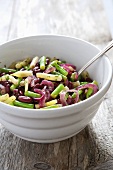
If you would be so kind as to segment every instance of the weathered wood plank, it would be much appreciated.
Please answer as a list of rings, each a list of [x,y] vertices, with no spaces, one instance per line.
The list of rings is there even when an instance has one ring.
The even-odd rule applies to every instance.
[[[84,4],[82,0],[76,0],[76,2],[73,0],[61,0],[63,1],[50,0],[46,1],[46,0],[41,1],[39,0],[23,0],[15,0],[14,3],[15,1],[13,12],[13,16],[11,21],[10,32],[8,38],[9,39],[13,39],[17,37],[21,37],[26,36],[40,34],[60,34],[72,36],[81,38],[91,42],[101,43],[109,41],[111,37],[105,12],[103,6],[102,0],[88,1],[90,0],[84,0]]]
[[[12,18],[12,11],[14,2],[13,0],[9,0],[3,1],[5,0],[0,0],[0,44],[7,41],[8,36],[10,27],[11,20]]]
[[[92,169],[91,167],[89,170],[112,170],[113,168],[113,160],[110,160],[106,162],[101,164],[98,166]]]

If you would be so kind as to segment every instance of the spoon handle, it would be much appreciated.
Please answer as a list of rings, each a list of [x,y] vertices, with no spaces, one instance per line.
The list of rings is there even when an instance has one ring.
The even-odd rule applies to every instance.
[[[78,75],[79,75],[87,68],[95,61],[109,50],[113,47],[113,40],[102,50],[94,57],[85,65],[78,71]]]

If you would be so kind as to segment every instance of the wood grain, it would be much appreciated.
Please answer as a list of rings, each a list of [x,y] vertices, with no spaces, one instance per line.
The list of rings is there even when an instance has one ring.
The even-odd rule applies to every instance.
[[[73,0],[63,0],[59,1],[53,0],[42,0],[44,1],[36,0],[15,0],[13,4],[12,12],[12,16],[10,22],[10,27],[8,37],[8,39],[13,39],[19,37],[34,35],[39,34],[60,34],[72,36],[81,38],[94,43],[101,43],[109,41],[111,37],[108,24],[106,15],[103,6],[102,0],[98,0],[92,1],[88,0],[84,0],[84,4],[82,0],[76,0],[76,2]]]
[[[112,122],[113,114],[113,84],[112,84],[103,101],[96,115],[92,121],[88,126],[77,135],[69,139],[59,142],[52,144],[40,144],[26,141],[19,138],[7,131],[6,128],[0,125],[0,170],[104,170],[113,169],[113,132],[113,120]],[[105,16],[105,13],[102,5],[102,1],[95,0],[94,2],[87,0],[84,1],[80,0],[75,1],[73,0],[63,0],[59,1],[53,0],[44,1],[36,0],[5,0],[7,1],[0,0],[0,13],[1,19],[3,16],[4,24],[1,20],[0,35],[0,43],[19,37],[40,34],[62,34],[79,37],[94,43],[96,44],[100,43],[104,43],[98,47],[105,46],[105,42],[108,42],[111,38],[109,30]],[[111,61],[113,64],[113,49],[108,54]],[[82,17],[82,21],[80,22],[81,17]]]
[[[4,1],[5,0],[0,0],[0,19],[1,17],[0,22],[0,44],[7,41],[10,27],[12,16],[12,11],[14,6],[12,5],[14,4],[13,1],[14,0],[6,0],[5,4]]]

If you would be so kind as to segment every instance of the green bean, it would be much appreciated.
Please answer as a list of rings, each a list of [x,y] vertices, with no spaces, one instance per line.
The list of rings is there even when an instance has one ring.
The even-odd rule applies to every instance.
[[[76,94],[75,91],[72,95],[72,98],[76,98]]]
[[[69,96],[69,93],[66,93],[65,98],[67,100]]]
[[[53,105],[41,108],[39,109],[49,109],[62,107],[62,105],[60,104],[57,104]]]
[[[27,77],[25,80],[25,92],[28,91],[29,81]]]
[[[3,102],[9,98],[9,94],[8,93],[0,96],[0,101]]]
[[[55,68],[56,66],[56,68],[59,72],[65,76],[69,75],[68,74],[68,72],[59,65],[56,63],[56,61],[52,62],[52,64]]]
[[[51,58],[50,59],[51,63],[52,62],[58,59],[55,57]]]
[[[50,101],[49,101],[44,104],[47,106],[49,106],[57,104],[57,99],[55,99]]]
[[[37,56],[35,56],[32,60],[30,64],[30,69],[32,69],[37,65],[35,64],[39,61],[39,57]]]
[[[80,85],[84,85],[89,83],[88,82],[80,82]]]
[[[72,73],[70,78],[73,83],[75,80],[76,73],[74,73],[76,72]]]
[[[79,85],[80,87],[80,82],[78,81],[74,82],[72,82],[74,88],[78,87]]]
[[[72,94],[72,98],[75,98],[76,97],[76,93],[75,92]],[[82,90],[78,90],[79,95],[82,94],[83,91]]]
[[[16,62],[12,62],[10,66],[7,68],[11,69],[15,69],[15,66],[17,62],[15,61]]]
[[[63,64],[67,62],[65,61],[58,60],[58,64]]]
[[[18,70],[19,69],[23,67],[28,65],[31,61],[31,59],[30,58],[26,58],[25,60],[17,62],[15,66]]]
[[[44,73],[36,73],[36,75],[38,78],[42,78],[47,80],[56,81],[61,81],[62,80],[62,76],[60,75],[56,75]]]
[[[82,76],[85,80],[88,78],[90,78],[89,73],[86,71],[85,71],[81,74]]]
[[[13,102],[14,106],[16,106],[25,108],[29,108],[33,109],[34,108],[34,104],[30,104],[22,102],[16,100]]]
[[[92,95],[93,91],[93,88],[89,88],[86,93],[86,98],[88,98]],[[91,83],[97,85],[98,86],[97,80],[96,82],[95,80]]]
[[[51,61],[47,67],[47,69],[51,67],[53,67],[53,65],[51,65],[55,63],[53,62],[58,63],[58,60],[53,60],[55,61]]]
[[[4,101],[4,103],[12,105],[15,100],[16,100],[16,97],[14,96],[12,96],[10,97]]]
[[[46,58],[47,57],[43,56],[40,58],[40,68],[41,70],[45,70]]]
[[[78,77],[79,82],[80,80],[81,82],[82,77],[80,74]]]
[[[79,95],[83,93],[83,90],[78,90]]]
[[[51,72],[56,75],[61,75],[64,80],[67,80],[67,77],[60,73],[61,72],[53,71],[55,72]]]
[[[13,73],[17,71],[14,69],[4,68],[0,68],[0,72],[9,73],[9,72],[13,72]]]
[[[30,65],[28,65],[26,66],[23,67],[27,70],[30,70]]]
[[[52,100],[47,102],[45,102],[45,107],[51,106],[57,104],[57,99]],[[35,108],[38,109],[40,108],[39,104],[35,104]]]
[[[98,86],[98,82],[94,80],[92,83]]]
[[[64,85],[63,84],[59,84],[56,88],[51,94],[52,99],[53,98],[56,98],[59,94],[64,88]]]
[[[10,86],[10,90],[13,91],[15,89],[19,86],[22,79],[23,78],[18,78],[18,84],[13,84]]]
[[[28,70],[20,71],[22,70],[18,71],[12,74],[13,76],[20,77],[26,77],[34,75],[33,74],[33,72],[31,71],[26,71]]]
[[[86,98],[89,98],[93,92],[93,89],[92,88],[88,88],[87,92],[86,93]]]
[[[23,94],[26,96],[30,97],[39,98],[41,95],[37,93],[31,91],[27,91]]]
[[[0,81],[4,81],[9,80],[9,74],[5,74],[7,75],[4,75],[0,77]]]

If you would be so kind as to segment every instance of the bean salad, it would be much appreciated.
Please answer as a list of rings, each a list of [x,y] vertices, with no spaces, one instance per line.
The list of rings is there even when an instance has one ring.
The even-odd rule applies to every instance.
[[[86,99],[95,94],[99,90],[97,81],[91,79],[87,71],[83,72],[80,76],[78,76],[77,69],[75,65],[71,64],[56,58],[57,57],[49,58],[51,57],[42,56],[40,57],[36,56],[32,58],[27,58],[21,61],[19,61],[12,63],[7,69],[6,67],[0,68],[0,102],[3,102],[7,104],[19,107],[27,108],[32,109],[46,109],[57,108],[66,106],[74,104],[82,101]]]

